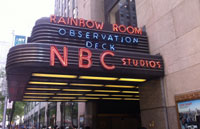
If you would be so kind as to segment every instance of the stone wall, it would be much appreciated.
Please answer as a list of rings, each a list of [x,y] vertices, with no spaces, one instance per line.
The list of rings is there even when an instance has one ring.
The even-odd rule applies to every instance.
[[[166,107],[166,112],[165,114],[167,117],[168,128],[173,129],[177,129],[177,115],[176,110],[175,99],[175,95],[189,92],[199,90],[200,71],[200,0],[136,0],[137,18],[139,27],[145,26],[149,38],[150,54],[161,54],[163,57],[165,65],[165,76],[163,80],[164,96],[163,102],[165,103],[164,108]],[[142,112],[143,117],[144,116],[149,113]],[[145,102],[156,100],[149,100]],[[160,96],[157,97],[162,97],[162,95]]]
[[[92,20],[99,21],[99,22],[104,21],[104,0],[83,0],[80,2],[78,2],[78,18],[83,18],[88,20]]]

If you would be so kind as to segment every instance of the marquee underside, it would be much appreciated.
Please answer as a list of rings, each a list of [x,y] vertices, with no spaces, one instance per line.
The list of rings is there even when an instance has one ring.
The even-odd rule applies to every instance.
[[[79,62],[79,47],[67,46],[68,50],[68,67],[63,67],[57,57],[55,61],[55,66],[50,66],[50,48],[53,44],[28,43],[30,44],[20,45],[12,47],[8,55],[7,64],[7,75],[9,94],[9,99],[13,101],[84,101],[97,100],[101,101],[106,100],[133,101],[139,101],[139,86],[143,83],[151,79],[157,78],[163,76],[164,72],[163,63],[161,56],[153,56],[146,54],[131,53],[119,52],[114,52],[116,56],[106,56],[105,61],[107,65],[114,65],[117,67],[113,70],[107,70],[103,68],[100,62],[100,55],[104,50],[92,50],[92,65],[89,69],[79,68],[78,64]],[[158,68],[142,67],[140,66],[134,67],[130,65],[123,65],[121,58],[130,58],[140,60],[153,61],[159,61],[162,67]],[[63,47],[66,45],[56,45],[55,45],[60,53],[63,54]]]

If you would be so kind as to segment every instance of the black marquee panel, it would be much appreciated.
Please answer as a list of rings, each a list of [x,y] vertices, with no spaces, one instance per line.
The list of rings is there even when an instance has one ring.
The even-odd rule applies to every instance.
[[[36,22],[36,24],[29,39],[27,44],[15,46],[10,49],[7,59],[6,69],[7,75],[9,94],[9,99],[15,101],[76,101],[99,100],[139,100],[139,87],[142,83],[151,79],[158,78],[164,76],[164,65],[162,57],[158,55],[149,55],[148,44],[148,40],[146,34],[139,35],[133,34],[133,35],[122,33],[118,33],[110,31],[112,26],[110,25],[105,25],[103,31],[59,24],[49,22],[50,18],[42,18]],[[101,49],[89,48],[84,44],[88,41],[95,43],[97,42],[102,45],[105,42],[101,39],[92,38],[88,39],[85,35],[87,32],[91,34],[94,33],[110,35],[116,35],[120,37],[131,37],[138,38],[138,44],[132,44],[109,41],[110,40],[105,41],[106,45],[114,44],[116,50],[110,52],[114,54],[113,56],[109,55],[106,55],[103,61],[107,66],[115,66],[115,68],[110,70],[106,69],[102,64],[102,60],[101,54],[109,51]],[[63,59],[64,57],[63,52],[63,48],[66,47],[68,56],[68,67],[63,67],[57,55],[55,55],[55,66],[50,66],[50,52],[53,45],[60,54]],[[79,62],[80,58],[79,51],[83,48],[90,51],[92,56],[91,58],[92,64],[90,68],[79,68]],[[69,30],[73,30],[77,34],[81,32],[84,36],[75,38],[69,35]],[[145,81],[122,81],[121,79],[140,79]],[[66,30],[66,35],[59,34],[59,30]],[[87,64],[88,63],[85,59],[83,63]],[[96,77],[96,79],[91,79],[91,77]],[[88,77],[85,79],[82,77]],[[113,79],[115,80],[108,80]]]
[[[100,62],[100,56],[103,51],[101,50],[92,50],[92,63],[93,61],[91,68],[85,69],[80,69],[78,66],[79,57],[78,53],[79,51],[79,47],[69,46],[67,46],[68,50],[68,66],[64,68],[56,57],[55,61],[56,65],[54,66],[50,66],[50,46],[55,46],[52,44],[45,44],[34,43],[30,44],[20,45],[11,49],[8,55],[7,62],[7,69],[9,74],[9,70],[12,70],[12,67],[16,67],[17,65],[21,65],[31,67],[43,67],[41,66],[47,67],[64,69],[67,73],[68,69],[78,72],[75,74],[81,74],[82,70],[84,75],[85,71],[87,71],[86,75],[87,74],[91,74],[95,72],[94,76],[95,75],[109,75],[119,77],[123,76],[126,77],[154,78],[156,77],[163,76],[163,72],[164,66],[161,56],[153,56],[145,54],[139,54],[123,52],[114,52],[115,56],[106,57],[105,60],[106,64],[114,65],[117,67],[113,70],[107,70],[103,68]],[[123,63],[122,58],[133,59],[140,61],[140,60],[160,62],[160,68],[154,68],[143,66],[139,66],[139,64],[136,68],[133,64],[127,65],[123,65]],[[64,45],[55,45],[62,56],[63,54],[63,49]]]
[[[107,46],[110,46],[108,45],[112,44],[115,46],[115,50],[118,51],[123,51],[140,53],[144,53],[148,54],[149,53],[148,44],[148,40],[145,32],[141,35],[122,33],[118,33],[106,30],[97,30],[72,26],[67,25],[55,24],[49,23],[49,18],[44,18],[39,20],[38,20],[32,31],[32,34],[30,39],[29,37],[29,42],[40,43],[48,43],[53,44],[51,43],[60,44],[72,45],[74,46],[85,47],[86,45],[85,46],[86,41],[91,41],[93,44],[93,49],[94,47],[94,43],[97,43],[102,44],[106,42],[104,41],[99,38],[98,40],[92,39],[88,39],[84,38],[86,32],[90,32],[90,36],[91,35],[94,33],[102,34],[111,35],[112,35],[114,39],[114,35],[116,35],[120,37],[117,39],[121,39],[123,36],[123,41],[125,37],[131,37],[131,39],[138,39],[137,41],[139,42],[135,43],[120,43],[119,40],[116,42],[106,41]],[[75,31],[75,32],[77,36],[78,31],[82,31],[83,33],[83,38],[78,38],[70,37],[68,32],[67,33],[65,36],[60,36],[58,32],[59,32],[60,29],[64,29],[68,31],[69,31],[71,29]],[[112,30],[111,29],[111,24],[106,24],[105,23],[104,28]],[[98,48],[101,49],[101,46]]]

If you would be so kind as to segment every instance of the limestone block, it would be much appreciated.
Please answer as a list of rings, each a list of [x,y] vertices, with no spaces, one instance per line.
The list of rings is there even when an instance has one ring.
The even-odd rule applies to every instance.
[[[164,106],[163,103],[164,105],[163,100],[164,102],[163,98],[164,94],[163,95],[162,91],[159,78],[158,80],[153,80],[145,83],[144,85],[140,86],[139,90],[140,92],[140,109],[144,110],[146,109],[160,107]]]
[[[82,2],[78,2],[78,18],[82,18],[87,20],[91,20],[91,0],[85,0]]]
[[[200,25],[200,1],[198,0],[184,0],[184,1],[175,8],[174,8],[172,12],[173,12],[174,22],[176,31],[176,35],[179,37],[190,31]]]
[[[163,57],[165,69],[165,75],[169,74],[169,69],[170,65],[174,64],[179,58],[177,55],[179,54],[177,50],[176,41],[175,39],[174,41],[170,42],[159,49],[160,56],[161,54]]]
[[[105,20],[104,17],[104,0],[91,0],[91,19],[96,21],[103,22]]]
[[[169,5],[177,2],[171,2],[172,0],[168,1],[170,0],[140,0],[142,1],[136,0],[136,10],[137,14],[138,26],[141,27],[145,25],[147,26],[151,26],[151,24],[153,24],[158,20],[160,19],[168,13],[169,13],[170,9],[174,6],[171,6]]]
[[[170,10],[173,9],[184,1],[185,0],[168,0],[169,2]]]
[[[155,108],[153,109],[145,110],[141,110],[141,114],[142,126],[146,127],[148,129],[168,129],[167,126],[167,120],[165,108]],[[177,128],[172,128],[175,129]]]
[[[176,72],[172,74],[170,74],[165,77],[166,81],[165,82],[166,94],[167,102],[167,106],[174,106],[175,104],[175,98],[174,98],[176,94],[180,94],[188,92],[194,91],[194,89],[196,90],[200,90],[199,83],[200,78],[200,74],[199,70],[200,68],[200,64],[198,64],[183,70]]]
[[[175,43],[177,54],[178,55],[173,55],[177,57],[177,60],[173,62],[175,63],[169,64],[168,72],[169,74],[175,72],[179,71],[186,68],[190,67],[194,65],[196,65],[200,63],[200,42],[199,44],[200,38],[200,25],[199,27],[193,30],[188,33],[177,39]],[[164,57],[165,59],[165,55],[163,55]]]
[[[153,12],[154,16],[154,20],[153,21],[155,22],[168,13],[170,10],[171,9],[169,5],[169,0],[151,0],[152,2]]]
[[[153,9],[151,4],[151,0],[141,0],[143,1],[138,0],[141,2],[136,1],[136,7],[137,19],[138,27],[143,27],[145,25],[150,24],[153,19]]]
[[[177,117],[176,106],[172,106],[174,107],[168,107],[167,109],[168,117],[168,121],[169,129],[178,129],[178,124]]]
[[[147,33],[149,37],[149,41],[150,51],[151,52],[162,47],[171,41],[172,41],[176,38],[174,26],[172,14],[171,12],[169,13],[153,24],[151,26],[147,27]]]
[[[149,0],[135,0],[135,3],[137,6],[138,7],[144,3],[145,2]]]

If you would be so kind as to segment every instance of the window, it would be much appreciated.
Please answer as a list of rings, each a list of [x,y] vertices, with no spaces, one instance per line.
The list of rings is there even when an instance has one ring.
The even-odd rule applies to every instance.
[[[62,125],[65,127],[72,127],[71,114],[72,110],[71,109],[71,103],[65,102],[66,103],[62,103],[62,111],[61,109],[62,114],[61,112],[62,116],[61,115],[62,119],[61,117],[62,120]]]
[[[64,104],[64,101],[61,105],[61,111],[62,117],[61,115],[62,126],[64,126],[66,128],[72,128],[74,127],[75,129],[78,125],[78,103],[73,103],[65,102]]]
[[[35,112],[34,115],[34,127],[37,128],[38,122],[38,112]]]
[[[55,102],[53,102],[49,104],[48,107],[47,119],[48,125],[47,123],[48,127],[49,127],[53,128],[56,124],[56,117],[57,107],[57,103]]]
[[[130,19],[130,16],[128,15],[126,15],[127,19]]]
[[[70,9],[71,2],[70,4],[70,0],[68,2],[68,6]]]
[[[73,11],[73,17],[76,18],[77,18],[78,9],[76,8],[74,8]]]
[[[107,16],[108,14],[109,18],[104,18],[107,19],[108,19],[111,24],[116,24],[133,25],[137,25],[136,13],[135,7],[134,0],[118,0],[120,1],[116,4],[115,5],[110,12],[105,16]],[[132,20],[133,16],[135,16],[134,19],[133,18]]]
[[[39,119],[39,126],[40,128],[44,128],[45,124],[45,108],[43,108],[40,110]]]

